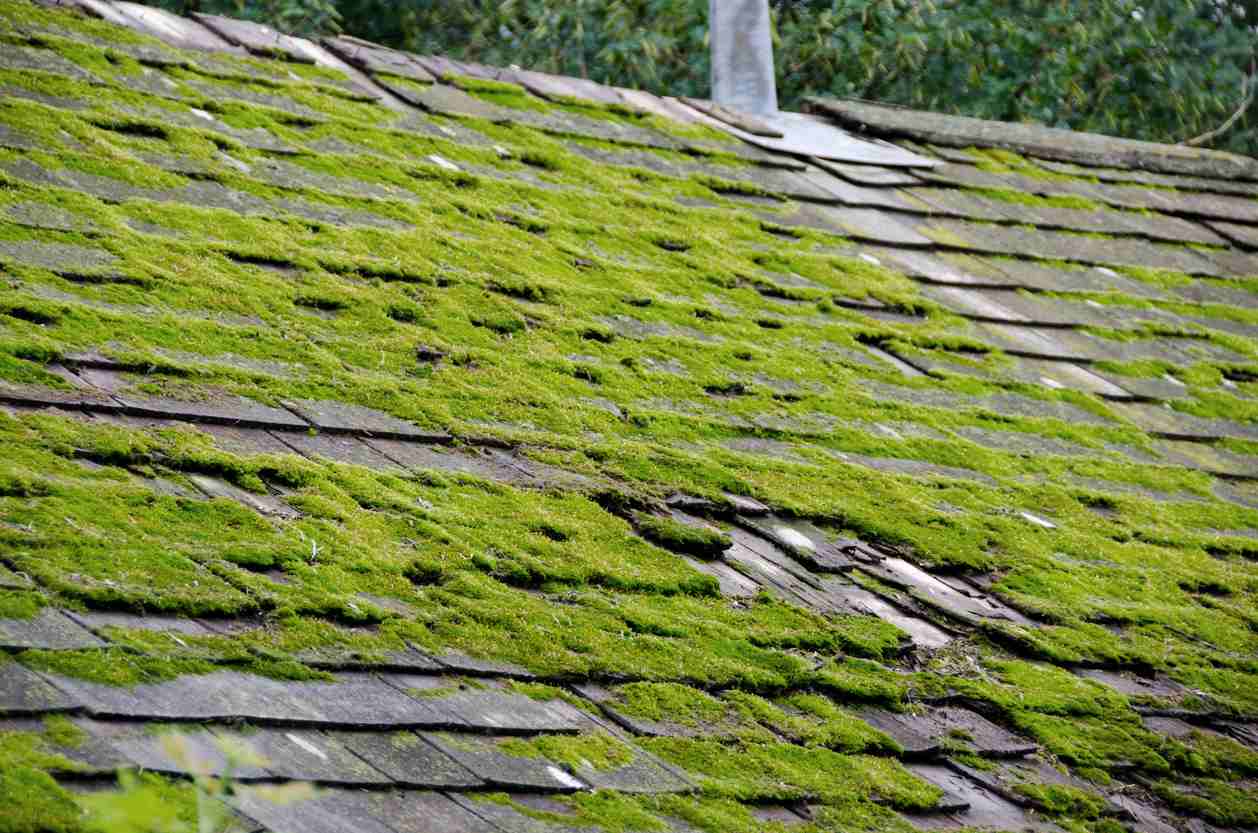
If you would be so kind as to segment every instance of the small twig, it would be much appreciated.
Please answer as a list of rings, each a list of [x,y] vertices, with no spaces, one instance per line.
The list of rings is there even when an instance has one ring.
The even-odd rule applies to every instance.
[[[1209,142],[1230,129],[1243,115],[1254,99],[1255,89],[1254,79],[1255,71],[1255,62],[1251,59],[1249,74],[1243,77],[1241,83],[1242,101],[1236,110],[1219,126],[1201,135],[1184,141],[1179,144],[1186,146],[1199,146]]]

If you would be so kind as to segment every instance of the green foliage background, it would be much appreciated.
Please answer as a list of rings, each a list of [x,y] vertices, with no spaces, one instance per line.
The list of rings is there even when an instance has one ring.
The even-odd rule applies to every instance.
[[[941,111],[1008,120],[1032,120],[1052,125],[1166,142],[1178,142],[1218,127],[1243,102],[1243,84],[1253,65],[1257,0],[773,0],[781,101],[788,108],[808,93],[858,97]],[[158,0],[159,4],[180,12],[201,10],[266,21],[287,31],[310,35],[343,31],[396,47],[495,64],[519,66],[674,94],[706,94],[708,73],[706,39],[706,0],[205,0]],[[1258,120],[1249,112],[1211,146],[1258,155]]]

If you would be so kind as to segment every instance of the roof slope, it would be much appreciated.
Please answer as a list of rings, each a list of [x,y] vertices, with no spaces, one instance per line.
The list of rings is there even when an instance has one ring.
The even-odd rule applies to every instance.
[[[824,101],[816,109],[939,163],[911,169],[783,156],[743,142],[686,103],[579,81],[406,55],[343,37],[316,45],[233,20],[177,18],[132,4],[77,0],[68,10],[0,0],[0,693],[0,830],[84,830],[114,803],[119,768],[143,768],[127,797],[194,816],[193,773],[234,769],[233,826],[245,831],[898,830],[972,827],[1154,832],[1258,827],[1258,294],[1258,175],[1251,160]],[[278,804],[261,787],[290,779],[316,783],[316,797]],[[223,740],[248,744],[257,758],[223,751]],[[177,748],[158,737],[171,724],[184,733]]]

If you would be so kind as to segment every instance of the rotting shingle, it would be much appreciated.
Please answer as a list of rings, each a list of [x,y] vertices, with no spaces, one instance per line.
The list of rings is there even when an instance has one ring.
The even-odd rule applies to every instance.
[[[427,431],[413,424],[377,410],[340,402],[308,400],[288,400],[284,405],[321,430],[333,432],[359,432],[384,439],[402,439],[432,442],[445,442],[449,436],[441,432]]]
[[[56,650],[61,649],[77,649],[99,647],[105,643],[61,612],[50,608],[43,608],[31,619],[0,619],[0,646],[6,649],[33,648]]]
[[[400,472],[404,470],[401,465],[378,451],[358,437],[332,434],[310,434],[298,432],[284,432],[273,435],[285,445],[297,452],[310,457],[321,457],[345,463],[365,466],[374,470]]]
[[[7,715],[40,714],[70,710],[81,706],[84,702],[72,693],[55,686],[30,670],[5,657],[0,663],[0,703],[0,711]]]
[[[566,792],[585,788],[585,783],[543,757],[522,756],[506,751],[509,740],[501,737],[478,735],[454,735],[450,733],[421,733],[422,737],[489,784],[498,788]]]

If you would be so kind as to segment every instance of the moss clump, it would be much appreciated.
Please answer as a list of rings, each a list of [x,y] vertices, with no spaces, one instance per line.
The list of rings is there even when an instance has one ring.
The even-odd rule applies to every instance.
[[[0,730],[0,802],[6,811],[0,813],[0,833],[77,833],[79,829],[80,811],[73,797],[49,775],[49,770],[63,773],[76,771],[82,767],[58,753],[56,749],[77,746],[81,741],[82,732],[65,717],[51,717],[46,719],[43,731]]]
[[[938,788],[915,777],[893,759],[842,754],[818,747],[803,747],[782,743],[753,744],[737,749],[712,741],[676,738],[653,738],[641,741],[651,751],[701,777],[706,790],[713,795],[748,801],[790,801],[816,797],[827,803],[843,804],[854,799],[880,800],[899,810],[926,810],[933,806],[942,794]]]
[[[34,669],[107,685],[124,686],[165,682],[186,674],[206,674],[216,670],[212,664],[194,658],[162,659],[142,656],[116,649],[99,650],[59,651],[27,650],[18,655],[18,660],[23,664]]]
[[[694,727],[719,721],[726,716],[728,706],[715,697],[703,691],[675,683],[652,683],[645,682],[622,685],[615,689],[617,710],[632,716],[655,722],[667,722]]]
[[[650,515],[640,512],[634,514],[634,524],[646,539],[660,546],[675,552],[693,555],[706,559],[717,558],[733,544],[732,539],[728,535],[713,529],[685,524],[668,517]]]
[[[1013,790],[1034,804],[1036,808],[1049,815],[1063,818],[1094,819],[1099,818],[1105,810],[1105,801],[1101,796],[1083,789],[1067,785],[1023,782],[1015,785]]]
[[[513,680],[508,683],[509,690],[541,702],[560,700],[581,710],[594,714],[599,713],[598,707],[589,700],[583,697],[577,696],[567,689],[562,687],[541,683]]]
[[[27,650],[17,656],[18,661],[31,668],[97,683],[125,687],[166,682],[182,676],[213,673],[222,667],[188,652],[165,656],[137,654],[124,649],[110,648],[97,650],[59,651]],[[286,657],[251,656],[233,665],[234,669],[274,679],[296,681],[331,680],[332,676],[327,672],[311,668]]]
[[[530,739],[511,739],[501,743],[500,748],[509,754],[527,757],[542,757],[573,770],[588,768],[602,771],[616,769],[632,763],[635,754],[629,747],[604,732],[592,732],[578,735],[545,735]]]
[[[797,693],[772,701],[746,692],[727,692],[725,697],[745,714],[751,716],[772,730],[796,743],[807,746],[816,745],[843,752],[861,752],[897,754],[902,750],[896,742],[855,715],[843,709],[829,698],[819,694]]]
[[[1258,823],[1258,792],[1250,785],[1233,784],[1217,779],[1194,779],[1186,784],[1176,784],[1169,782],[1160,782],[1155,785],[1155,792],[1173,807],[1183,812],[1201,817],[1214,824],[1230,828],[1242,828]]]
[[[81,811],[74,798],[47,773],[24,763],[0,770],[0,801],[6,809],[0,816],[0,833],[77,833],[82,829],[80,825]]]
[[[46,603],[46,599],[41,593],[19,590],[0,590],[0,619],[30,619],[36,616]]]
[[[662,833],[671,829],[670,825],[658,817],[654,802],[648,797],[626,795],[611,791],[596,791],[557,797],[553,800],[564,809],[561,813],[543,810],[516,801],[503,792],[478,795],[475,800],[492,802],[506,806],[526,817],[561,827],[593,827],[613,833]]]

